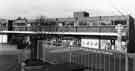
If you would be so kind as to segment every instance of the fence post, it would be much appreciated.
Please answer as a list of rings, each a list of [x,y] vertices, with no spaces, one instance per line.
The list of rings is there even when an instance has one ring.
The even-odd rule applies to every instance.
[[[125,71],[128,71],[128,53],[125,53]]]
[[[69,59],[70,64],[72,61],[72,54],[71,47],[70,45],[70,48]]]

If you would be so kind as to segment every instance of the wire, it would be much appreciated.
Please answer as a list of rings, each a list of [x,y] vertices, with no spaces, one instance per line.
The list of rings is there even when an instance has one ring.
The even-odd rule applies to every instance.
[[[115,6],[114,5],[112,1],[110,0],[108,0],[109,6],[110,4],[112,8],[116,10],[116,12],[123,16],[125,16],[125,14],[119,9]]]

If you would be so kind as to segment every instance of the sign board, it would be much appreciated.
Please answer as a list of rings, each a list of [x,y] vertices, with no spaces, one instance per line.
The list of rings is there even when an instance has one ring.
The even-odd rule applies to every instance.
[[[0,43],[7,43],[8,42],[8,38],[7,40],[8,36],[6,35],[0,35]]]
[[[108,50],[113,48],[111,47],[112,45],[110,40],[101,40],[101,49],[103,49]]]
[[[81,46],[83,47],[94,48],[98,49],[99,47],[99,40],[97,39],[81,39]]]

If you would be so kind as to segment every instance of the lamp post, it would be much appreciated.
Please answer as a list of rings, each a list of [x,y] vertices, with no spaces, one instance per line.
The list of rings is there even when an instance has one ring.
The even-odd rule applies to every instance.
[[[120,49],[121,52],[122,46],[122,40],[121,42],[122,38],[122,32],[123,26],[120,24],[119,24],[115,27],[116,29],[118,34],[117,39],[118,43],[117,44],[117,49]]]

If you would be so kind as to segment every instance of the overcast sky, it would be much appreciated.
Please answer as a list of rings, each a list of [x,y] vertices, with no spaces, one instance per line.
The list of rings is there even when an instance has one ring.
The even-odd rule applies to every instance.
[[[109,15],[120,15],[125,14],[123,15],[130,14],[135,17],[135,1],[133,0],[0,0],[0,17],[15,17],[19,16],[32,17],[43,15],[49,17],[72,17],[74,11],[88,11],[90,14],[90,16]]]

